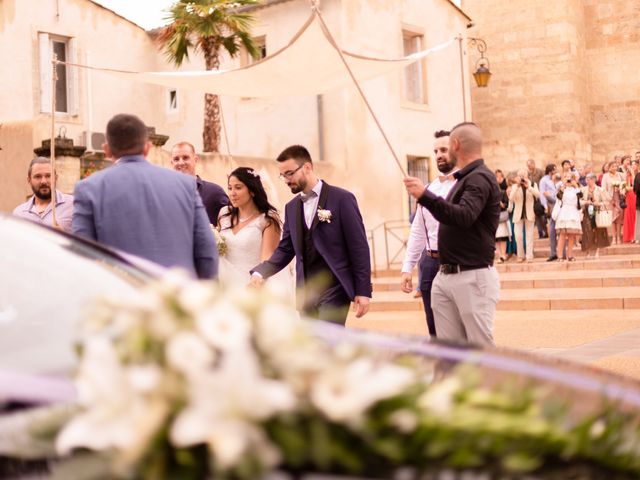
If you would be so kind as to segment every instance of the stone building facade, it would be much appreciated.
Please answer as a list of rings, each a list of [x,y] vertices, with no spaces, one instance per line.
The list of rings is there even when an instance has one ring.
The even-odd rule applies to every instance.
[[[487,42],[493,76],[488,89],[472,89],[473,119],[482,126],[486,140],[485,156],[492,166],[512,170],[529,158],[537,159],[539,165],[570,157],[581,163],[592,162],[596,167],[617,154],[631,154],[640,149],[640,7],[639,0],[556,0],[549,2],[518,0],[463,0],[462,6],[473,19],[475,26],[468,33]],[[472,70],[479,55],[470,49],[469,63]]]

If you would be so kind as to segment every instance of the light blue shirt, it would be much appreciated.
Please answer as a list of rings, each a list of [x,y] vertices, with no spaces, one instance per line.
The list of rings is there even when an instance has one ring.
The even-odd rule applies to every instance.
[[[549,204],[554,205],[557,198],[557,188],[550,175],[546,175],[541,178],[539,188],[540,194],[540,201],[543,206],[547,208]],[[550,198],[546,197],[545,192],[549,193]]]
[[[51,226],[53,223],[53,210],[51,202],[47,206],[44,211],[39,213],[36,209],[35,204],[35,194],[28,201],[20,205],[13,210],[13,215]],[[56,222],[62,229],[68,232],[72,232],[73,196],[56,191]]]

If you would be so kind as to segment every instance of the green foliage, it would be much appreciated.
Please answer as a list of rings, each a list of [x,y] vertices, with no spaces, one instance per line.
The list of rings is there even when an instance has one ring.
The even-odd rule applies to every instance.
[[[249,54],[256,59],[259,53],[257,47],[250,34],[254,19],[251,14],[242,10],[247,7],[260,4],[259,0],[178,0],[168,11],[167,19],[172,22],[161,30],[158,39],[169,61],[179,66],[189,57],[189,49],[195,52],[202,51],[206,57],[217,58],[222,47],[232,57],[236,56],[242,46]]]

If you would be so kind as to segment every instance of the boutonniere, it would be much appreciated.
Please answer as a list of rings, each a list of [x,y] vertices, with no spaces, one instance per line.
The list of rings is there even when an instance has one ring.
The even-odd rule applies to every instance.
[[[317,212],[318,220],[321,222],[331,223],[332,214],[333,213],[329,210],[318,208]]]

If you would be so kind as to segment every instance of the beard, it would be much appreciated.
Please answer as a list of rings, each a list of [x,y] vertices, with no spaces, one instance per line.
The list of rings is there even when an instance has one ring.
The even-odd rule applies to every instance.
[[[51,198],[51,189],[52,188],[43,186],[36,189],[32,188],[34,194],[38,199],[43,200],[50,200]]]
[[[449,173],[454,168],[454,164],[451,161],[451,159],[447,160],[444,160],[440,158],[436,158],[436,164],[439,172],[445,174]]]
[[[301,179],[301,180],[294,184],[290,184],[288,185],[292,193],[295,194],[302,192],[306,187],[307,183],[306,179]]]

